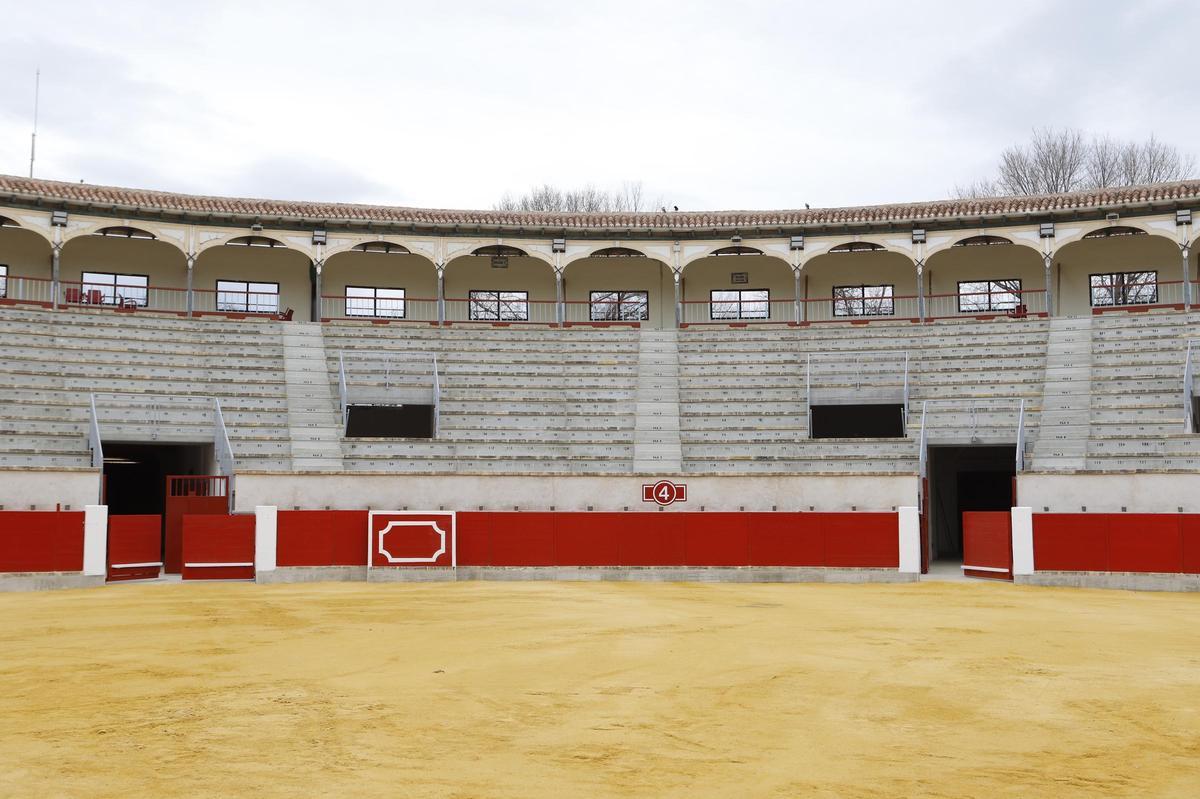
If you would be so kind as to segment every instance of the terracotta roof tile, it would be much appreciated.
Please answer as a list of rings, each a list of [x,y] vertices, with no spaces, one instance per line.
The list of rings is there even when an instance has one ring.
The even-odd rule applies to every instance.
[[[342,203],[311,202],[206,196],[55,181],[0,175],[0,197],[124,207],[190,214],[238,215],[309,220],[313,222],[378,223],[431,226],[628,229],[678,230],[720,228],[788,227],[853,224],[927,222],[944,219],[1031,215],[1054,211],[1177,202],[1200,203],[1200,180],[1059,194],[903,203],[872,206],[794,210],[683,212],[602,213],[598,214],[429,209]]]

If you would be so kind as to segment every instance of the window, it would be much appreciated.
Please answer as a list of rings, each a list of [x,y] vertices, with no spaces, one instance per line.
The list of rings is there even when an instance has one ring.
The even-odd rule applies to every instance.
[[[769,290],[711,290],[710,295],[710,318],[714,320],[768,319],[770,315]]]
[[[1114,306],[1140,304],[1151,304],[1158,301],[1157,282],[1157,271],[1151,271],[1093,274],[1090,278],[1091,306]]]
[[[7,297],[7,284],[8,266],[0,263],[0,298],[4,298]]]
[[[148,302],[148,277],[143,275],[130,275],[94,272],[83,272],[81,276],[83,301],[94,304],[117,305],[124,307],[145,307]]]
[[[225,312],[279,313],[279,284],[256,282],[225,280],[217,280],[216,284],[217,300],[217,310]]]
[[[1021,281],[1015,279],[1005,280],[963,281],[958,282],[958,300],[959,312],[965,313],[997,311],[1005,311],[1015,309],[1021,302]]]
[[[649,320],[648,299],[648,291],[591,291],[589,300],[590,320],[595,321],[645,321]]]
[[[833,313],[835,317],[864,316],[889,316],[895,314],[894,299],[894,285],[867,286],[835,286],[833,290]]]
[[[528,321],[529,317],[528,292],[521,291],[471,290],[469,294],[469,319],[484,321]]]
[[[405,289],[346,286],[345,293],[345,316],[356,316],[401,319],[405,318]]]

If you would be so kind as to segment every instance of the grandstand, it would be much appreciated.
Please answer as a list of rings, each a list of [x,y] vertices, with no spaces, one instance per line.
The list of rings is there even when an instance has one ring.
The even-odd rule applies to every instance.
[[[320,577],[539,576],[726,579],[915,579],[942,563],[970,575],[1033,582],[1187,588],[1200,586],[1200,468],[1196,376],[1200,350],[1200,291],[1192,214],[1200,202],[1200,181],[1092,193],[805,211],[577,215],[457,211],[237,200],[0,176],[0,585],[84,584],[123,577],[112,553],[133,546],[130,563],[188,574],[188,552],[200,553],[195,576]],[[449,552],[406,568],[376,568],[369,511],[457,514]],[[31,515],[62,541],[50,556],[23,537]],[[662,550],[628,554],[651,538]]]

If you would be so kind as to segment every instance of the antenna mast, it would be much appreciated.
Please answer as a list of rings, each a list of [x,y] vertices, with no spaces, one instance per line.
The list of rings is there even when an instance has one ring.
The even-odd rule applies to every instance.
[[[33,131],[31,137],[31,149],[29,177],[33,179],[34,169],[34,164],[36,153],[36,139],[38,118],[40,87],[40,67],[35,72],[35,103],[33,121]]]

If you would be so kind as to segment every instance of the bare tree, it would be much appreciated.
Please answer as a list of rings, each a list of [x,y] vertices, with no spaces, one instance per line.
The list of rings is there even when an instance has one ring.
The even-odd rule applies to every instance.
[[[494,206],[495,210],[508,211],[562,212],[577,213],[636,212],[647,210],[642,182],[625,182],[619,189],[611,191],[600,189],[590,183],[578,189],[564,190],[548,184],[532,188],[524,194],[514,196],[511,192],[505,193]]]
[[[957,187],[955,193],[959,198],[1056,193],[1188,179],[1196,174],[1196,159],[1151,136],[1146,142],[1118,141],[1108,136],[1092,138],[1089,143],[1081,130],[1040,128],[1034,130],[1029,143],[1006,148],[1001,154],[996,177]]]

